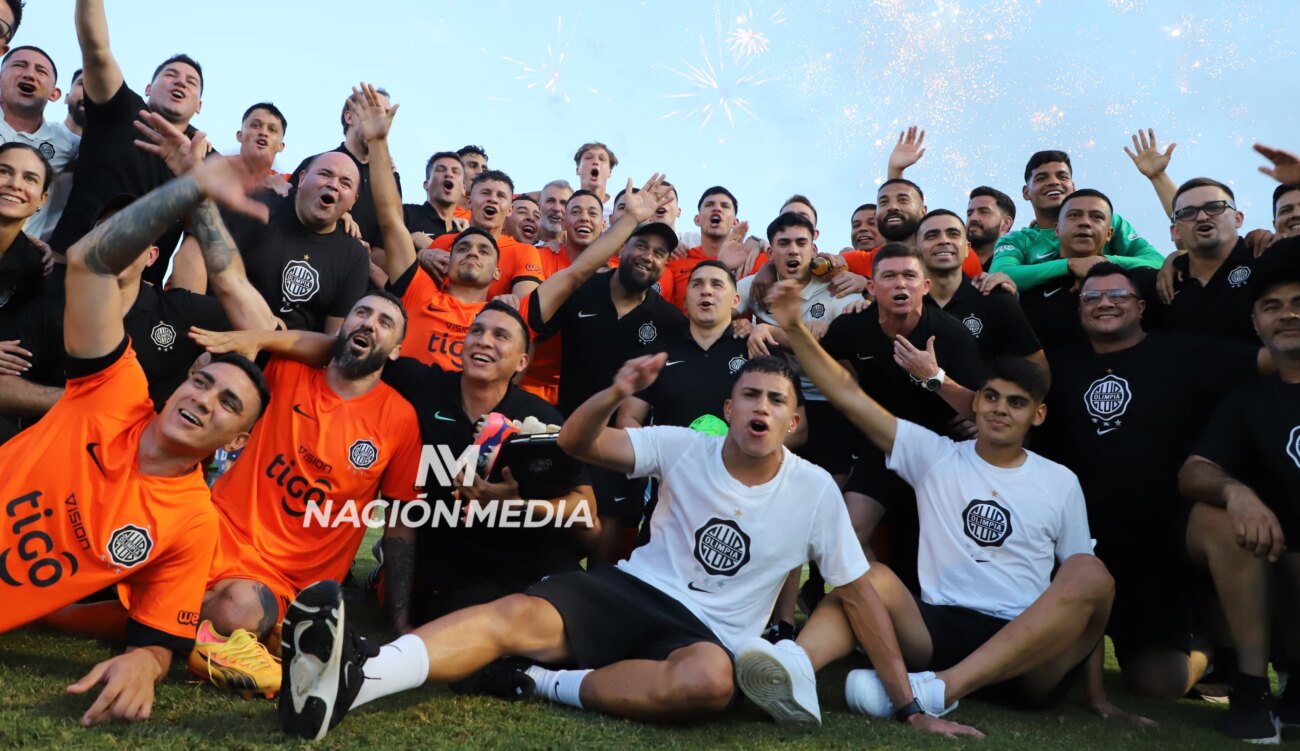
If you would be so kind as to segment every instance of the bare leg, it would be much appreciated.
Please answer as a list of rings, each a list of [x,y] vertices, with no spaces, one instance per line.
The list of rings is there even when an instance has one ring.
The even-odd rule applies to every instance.
[[[1187,540],[1188,550],[1194,561],[1209,568],[1236,649],[1241,672],[1256,677],[1267,676],[1270,641],[1270,565],[1266,558],[1257,557],[1239,546],[1236,542],[1231,524],[1225,510],[1198,503],[1193,509],[1188,525]]]
[[[1098,558],[1080,554],[1071,557],[1062,565],[1049,588],[1026,610],[960,663],[937,675],[946,685],[945,704],[950,704],[981,688],[1019,677],[1030,695],[1044,695],[1060,682],[1069,671],[1089,657],[1101,639],[1108,619],[1114,588],[1113,580]]]
[[[771,621],[783,621],[793,625],[795,621],[795,612],[803,566],[799,566],[791,571],[781,589],[773,610]]]
[[[218,633],[229,635],[238,629],[245,629],[264,641],[279,620],[279,602],[273,591],[258,581],[247,579],[224,579],[218,581],[204,594],[200,615],[202,619],[210,620]]]
[[[719,712],[729,706],[734,693],[732,661],[726,652],[715,644],[701,642],[677,649],[664,661],[644,660],[626,660],[592,671],[582,682],[580,692],[583,707],[613,715],[642,720],[686,719]]]
[[[600,527],[597,543],[589,557],[589,567],[598,564],[607,564],[612,565],[618,562],[624,536],[623,532],[624,528],[622,523],[612,516],[601,516],[600,521]]]
[[[874,499],[863,494],[849,491],[844,493],[844,497],[846,505],[854,531],[865,551],[870,551],[869,540],[885,514],[885,507]]]
[[[888,567],[882,564],[873,564],[868,573],[868,579],[877,592],[892,621],[904,660],[909,670],[921,670],[928,664],[933,651],[933,644],[920,612],[912,595]],[[838,595],[833,591],[821,602],[810,618],[796,641],[807,653],[815,671],[819,670],[828,664],[851,653],[858,643]]]
[[[415,629],[412,633],[424,642],[429,662],[428,682],[446,684],[462,679],[498,658],[511,655],[527,657],[543,663],[563,663],[571,660],[562,619],[558,611],[545,599],[517,593],[486,604],[457,611]]]
[[[1154,699],[1174,700],[1182,697],[1200,680],[1208,666],[1208,655],[1202,651],[1193,649],[1190,654],[1172,649],[1150,649],[1137,654],[1124,665],[1122,672],[1124,681],[1129,690],[1138,695]]]

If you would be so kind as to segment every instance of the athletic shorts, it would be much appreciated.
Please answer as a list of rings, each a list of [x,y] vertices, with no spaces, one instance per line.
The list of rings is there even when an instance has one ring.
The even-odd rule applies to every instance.
[[[1163,541],[1150,539],[1126,542],[1099,540],[1095,553],[1106,566],[1115,581],[1115,596],[1106,632],[1111,637],[1120,667],[1144,650],[1159,649],[1190,653],[1196,626],[1195,576],[1186,553],[1186,514],[1180,514],[1177,523],[1168,526],[1177,528]]]
[[[626,528],[635,528],[639,526],[645,512],[645,479],[630,479],[624,474],[589,465],[587,469],[596,498],[597,514],[601,517],[612,518]]]
[[[797,455],[835,475],[847,474],[851,467],[853,450],[864,438],[855,426],[827,400],[809,400],[804,403],[808,424],[807,441],[795,451]]]
[[[559,612],[563,621],[568,644],[577,665],[582,668],[598,668],[629,659],[665,660],[673,651],[701,642],[712,643],[726,650],[711,629],[679,602],[650,585],[615,567],[605,565],[589,570],[550,576],[529,587],[524,593],[547,600]]]

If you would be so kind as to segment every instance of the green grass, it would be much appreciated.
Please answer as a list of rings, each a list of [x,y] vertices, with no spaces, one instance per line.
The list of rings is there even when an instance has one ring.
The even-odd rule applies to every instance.
[[[711,721],[682,726],[651,726],[539,703],[511,704],[492,699],[457,697],[440,688],[426,688],[382,700],[354,712],[315,749],[535,748],[656,749],[732,748],[1015,749],[1123,750],[1138,749],[1242,749],[1242,744],[1222,738],[1212,728],[1223,709],[1199,701],[1155,702],[1138,700],[1123,691],[1108,654],[1108,686],[1114,703],[1160,722],[1159,729],[1143,729],[1102,721],[1070,702],[1046,713],[1015,711],[973,700],[964,701],[951,718],[980,728],[989,738],[954,742],[920,735],[900,725],[848,713],[841,695],[846,666],[835,665],[818,676],[824,725],[814,730],[781,729],[749,703],[733,713]],[[91,699],[65,695],[63,688],[112,651],[102,643],[28,631],[0,635],[0,749],[186,749],[231,751],[285,747],[270,700],[245,700],[193,682],[179,661],[158,692],[152,719],[144,724],[81,728],[78,721]],[[349,601],[349,613],[365,633],[388,638],[379,611],[369,603]],[[368,540],[354,570],[360,578],[371,568]],[[1285,738],[1295,746],[1296,733]]]

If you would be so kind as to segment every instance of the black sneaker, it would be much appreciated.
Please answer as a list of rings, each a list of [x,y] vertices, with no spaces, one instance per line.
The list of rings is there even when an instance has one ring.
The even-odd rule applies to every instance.
[[[278,705],[278,715],[282,729],[286,734],[317,741],[340,722],[350,708],[364,681],[363,664],[380,652],[378,646],[348,629],[345,618],[345,607],[340,585],[333,581],[322,581],[305,588],[290,605],[282,625],[282,682]]]
[[[533,663],[525,658],[513,657],[504,657],[496,660],[467,677],[448,686],[453,693],[465,695],[479,695],[490,696],[509,701],[526,700],[535,694],[535,681],[525,672]]]
[[[1251,702],[1230,701],[1226,716],[1218,725],[1217,730],[1228,737],[1256,744],[1269,745],[1279,744],[1281,739],[1280,724],[1278,719],[1270,709],[1267,702],[1249,701]]]
[[[793,640],[795,637],[795,628],[793,624],[785,621],[774,621],[767,626],[762,635],[764,639],[773,644],[777,643],[784,640]]]
[[[1276,708],[1277,717],[1282,725],[1290,727],[1300,727],[1300,687],[1292,686],[1278,698]]]
[[[809,617],[825,596],[825,583],[818,570],[810,570],[809,579],[802,584],[797,599],[797,605]]]

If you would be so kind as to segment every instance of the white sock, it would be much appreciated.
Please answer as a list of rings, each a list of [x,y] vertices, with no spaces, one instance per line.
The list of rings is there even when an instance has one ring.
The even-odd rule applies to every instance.
[[[548,700],[581,709],[580,692],[580,685],[587,675],[593,671],[589,669],[581,670],[549,670],[535,665],[526,669],[526,673],[535,681],[536,694]]]
[[[363,667],[365,680],[351,707],[355,708],[379,698],[421,686],[427,681],[429,666],[428,652],[422,640],[413,634],[407,634],[382,647],[378,656],[368,659]]]

